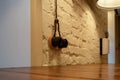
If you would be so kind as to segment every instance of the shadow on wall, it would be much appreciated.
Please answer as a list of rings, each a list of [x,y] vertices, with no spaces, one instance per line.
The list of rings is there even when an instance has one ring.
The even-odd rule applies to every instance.
[[[63,52],[60,50],[53,50],[49,49],[48,54],[49,52],[49,59],[48,63],[49,65],[53,65],[53,64],[56,65],[61,65],[61,59],[60,54]],[[52,64],[51,64],[51,63],[52,63]]]
[[[88,7],[88,6],[84,0],[72,0],[74,5],[73,4],[73,8],[76,14],[78,14],[78,16],[82,17],[82,15],[86,14],[86,9],[84,8]],[[86,6],[81,6],[81,5],[85,5]]]
[[[105,33],[108,32],[107,24],[108,26],[107,21],[108,23],[107,18],[107,11],[97,8],[96,4],[97,0],[72,0],[74,4],[73,8],[76,13],[80,16],[82,17],[82,15],[87,15],[86,10],[87,12],[89,8],[89,11],[94,19],[96,24],[96,29],[98,32],[100,38],[105,37]],[[85,5],[86,6],[81,6],[81,5]],[[79,6],[79,10],[78,8]]]
[[[108,15],[107,11],[97,8],[96,2],[98,1],[96,0],[85,0],[88,5],[89,5],[90,9],[91,12],[96,22],[96,28],[99,34],[100,38],[101,38],[105,37],[106,33],[107,31],[108,33],[108,22],[107,18],[108,20],[107,16],[108,18],[107,14]]]

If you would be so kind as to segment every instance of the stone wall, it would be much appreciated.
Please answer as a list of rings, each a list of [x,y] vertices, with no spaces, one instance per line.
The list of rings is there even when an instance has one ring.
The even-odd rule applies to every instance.
[[[58,0],[58,17],[60,21],[60,29],[62,37],[67,39],[69,41],[69,45],[67,48],[60,50],[54,50],[48,47],[48,38],[52,35],[53,31],[54,17],[54,0],[42,0],[42,28],[43,34],[42,38],[43,46],[42,53],[40,54],[44,54],[42,64],[42,66],[46,66],[61,65],[69,65],[84,64],[99,63],[101,62],[100,58],[99,47],[99,38],[101,37],[105,37],[105,34],[104,34],[107,30],[107,13],[101,10],[96,7],[96,0]]]

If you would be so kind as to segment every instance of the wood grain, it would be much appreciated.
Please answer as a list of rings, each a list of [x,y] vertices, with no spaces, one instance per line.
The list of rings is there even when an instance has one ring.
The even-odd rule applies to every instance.
[[[0,69],[0,80],[120,80],[120,65],[118,64],[115,65],[111,64],[107,65],[109,64],[91,64],[89,65],[84,65],[68,66],[64,66],[48,67],[40,67],[18,68],[12,68]]]

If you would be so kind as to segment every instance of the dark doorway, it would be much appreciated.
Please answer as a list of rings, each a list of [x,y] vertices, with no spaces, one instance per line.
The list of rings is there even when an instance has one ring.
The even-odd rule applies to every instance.
[[[115,59],[116,61],[114,62],[119,63],[120,63],[120,9],[115,10],[116,14],[115,15],[115,57],[116,55]]]

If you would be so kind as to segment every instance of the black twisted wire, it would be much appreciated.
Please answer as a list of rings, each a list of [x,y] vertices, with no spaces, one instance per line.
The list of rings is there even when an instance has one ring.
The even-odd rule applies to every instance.
[[[60,31],[60,27],[58,18],[57,7],[57,0],[55,0],[55,16],[54,25],[55,29],[54,34],[54,38],[56,35],[56,30],[58,26],[58,33],[60,38],[61,36]]]

